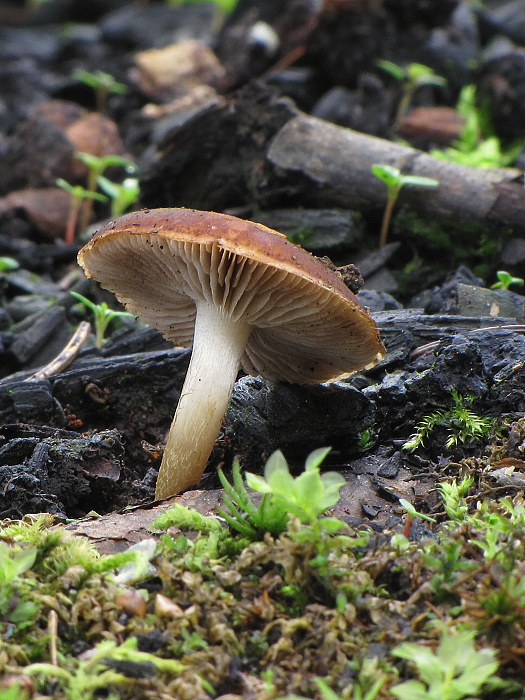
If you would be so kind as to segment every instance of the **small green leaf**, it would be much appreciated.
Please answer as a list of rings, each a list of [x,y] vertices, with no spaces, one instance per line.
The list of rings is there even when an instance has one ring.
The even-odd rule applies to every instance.
[[[18,262],[14,259],[10,257],[4,256],[0,256],[0,272],[5,271],[11,271],[19,268],[20,266]]]
[[[409,185],[421,187],[435,187],[439,185],[439,181],[434,179],[422,176],[402,175],[402,185]]]
[[[326,458],[331,451],[331,447],[325,447],[323,448],[319,448],[310,453],[306,459],[305,464],[305,469],[308,470],[314,469],[318,469],[322,463]]]
[[[397,185],[401,177],[401,173],[399,169],[395,167],[384,164],[373,164],[371,167],[372,173],[379,179],[385,183],[387,187],[391,187]]]
[[[384,70],[397,80],[402,81],[404,80],[406,76],[405,71],[402,67],[395,63],[391,61],[384,59],[380,59],[375,63],[378,67]]]

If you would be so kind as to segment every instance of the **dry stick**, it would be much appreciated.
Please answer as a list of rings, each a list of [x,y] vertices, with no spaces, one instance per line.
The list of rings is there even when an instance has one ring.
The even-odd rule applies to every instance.
[[[363,210],[378,209],[385,200],[384,184],[371,171],[372,164],[385,163],[397,168],[407,175],[424,176],[439,180],[439,186],[431,190],[414,188],[403,192],[403,201],[409,203],[422,217],[453,220],[457,222],[481,223],[489,231],[491,226],[510,225],[518,232],[525,232],[525,189],[521,183],[522,171],[514,168],[473,168],[441,160],[419,150],[331,124],[322,120],[301,113],[287,122],[273,137],[267,146],[266,157],[273,178],[271,187],[277,189],[292,176],[301,192],[307,193],[312,207],[338,207]]]
[[[49,644],[50,663],[58,667],[57,639],[58,637],[58,617],[57,612],[53,609],[51,609],[48,615],[48,624]]]
[[[43,367],[35,373],[26,378],[24,381],[38,381],[46,379],[60,372],[68,366],[77,355],[82,345],[88,337],[91,330],[91,323],[82,321],[69,342],[60,353],[57,357],[53,359],[50,363]]]

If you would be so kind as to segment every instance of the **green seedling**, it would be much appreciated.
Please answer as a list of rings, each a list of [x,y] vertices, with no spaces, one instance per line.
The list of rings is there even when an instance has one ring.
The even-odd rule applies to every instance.
[[[438,426],[447,428],[448,436],[445,447],[449,449],[457,445],[476,442],[484,436],[488,435],[493,423],[492,419],[480,417],[467,406],[474,398],[462,397],[456,390],[452,389],[453,406],[449,409],[436,411],[425,418],[416,426],[416,430],[404,444],[403,449],[413,451],[420,447],[431,432]]]
[[[317,530],[319,517],[339,499],[339,492],[345,481],[343,477],[335,472],[320,474],[320,465],[329,453],[330,448],[321,448],[311,453],[306,460],[304,472],[295,478],[291,475],[285,458],[281,451],[274,452],[265,464],[264,477],[246,472],[246,482],[249,487],[264,494],[259,506],[255,506],[245,487],[241,477],[239,464],[235,463],[233,469],[233,485],[229,483],[223,473],[219,472],[221,482],[227,494],[223,499],[228,512],[221,510],[220,515],[225,518],[232,528],[253,539],[259,537],[266,532],[277,534],[285,531],[290,515],[296,515],[303,524],[310,524]]]
[[[417,517],[426,521],[435,523],[437,521],[432,517],[422,513],[418,512],[412,504],[404,499],[399,499],[399,503],[405,510],[408,516],[413,519],[413,518]]]
[[[132,177],[125,178],[120,184],[114,182],[103,176],[99,176],[97,180],[100,187],[110,199],[111,203],[111,217],[118,217],[126,211],[135,203],[139,196],[140,192],[140,187],[138,178]]]
[[[377,66],[387,72],[401,83],[403,92],[396,114],[395,121],[397,125],[407,112],[417,90],[424,86],[436,86],[441,87],[447,84],[447,80],[438,75],[428,66],[418,63],[411,63],[405,68],[391,61],[381,59],[377,61]]]
[[[65,241],[68,245],[74,243],[78,225],[79,217],[83,202],[87,199],[95,200],[103,202],[108,201],[106,196],[96,192],[91,192],[79,185],[72,185],[62,178],[57,178],[56,185],[68,192],[71,196],[71,205],[66,228]]]
[[[20,267],[19,263],[14,259],[10,257],[4,256],[0,256],[0,272],[16,270]]]
[[[69,293],[73,296],[93,313],[94,318],[95,336],[95,343],[97,348],[101,348],[103,344],[106,331],[109,324],[114,320],[118,318],[136,318],[132,313],[112,309],[104,302],[97,305],[82,295],[72,291]]]
[[[375,164],[370,167],[373,174],[386,185],[387,191],[387,202],[383,217],[379,242],[379,246],[383,247],[386,243],[393,210],[402,187],[406,185],[420,187],[435,187],[439,185],[439,181],[427,177],[407,175],[403,175],[399,169],[393,166],[382,164]]]
[[[491,286],[492,289],[498,289],[509,290],[510,285],[523,285],[525,282],[523,278],[515,277],[506,271],[497,271],[496,274],[498,281]]]
[[[416,517],[429,522],[435,523],[437,521],[430,516],[418,512],[412,504],[404,499],[399,499],[399,503],[405,510],[407,514],[403,535],[408,538],[410,531],[411,526],[413,521]]]
[[[306,459],[304,472],[295,478],[291,475],[285,458],[281,451],[274,452],[265,465],[264,477],[250,473],[246,473],[246,482],[250,488],[278,499],[282,499],[288,513],[297,516],[302,523],[314,525],[318,522],[318,518],[329,508],[338,502],[340,489],[346,483],[344,477],[336,472],[327,472],[321,475],[320,466],[330,451],[330,448],[321,448],[312,452]]]
[[[476,651],[473,640],[475,633],[464,631],[456,634],[444,632],[436,652],[420,644],[403,643],[394,648],[392,653],[399,658],[405,659],[413,663],[421,680],[410,680],[397,685],[390,689],[390,693],[403,700],[459,700],[476,696],[485,682],[497,671],[499,663],[495,660],[496,652],[488,647]]]
[[[227,510],[217,509],[218,514],[224,518],[233,529],[252,539],[260,537],[266,532],[277,535],[285,531],[289,517],[285,503],[280,499],[269,494],[265,494],[261,500],[260,504],[256,507],[245,486],[241,475],[239,461],[235,460],[232,470],[233,485],[229,483],[223,471],[219,468],[219,477],[226,494],[222,498]]]
[[[109,94],[125,94],[128,89],[126,85],[118,81],[111,75],[102,71],[97,70],[92,72],[80,69],[75,71],[73,77],[83,83],[94,89],[96,97],[96,108],[98,112],[104,112],[106,108]]]
[[[130,174],[136,170],[135,164],[125,157],[116,155],[97,156],[89,153],[81,152],[76,152],[75,157],[83,163],[88,168],[87,185],[87,191],[94,193],[97,189],[99,183],[99,179],[109,167],[119,167],[123,168]],[[93,203],[93,198],[87,198],[83,200],[80,222],[80,229],[83,230],[87,227],[91,218]],[[105,192],[112,198],[112,203],[114,195],[109,192]]]
[[[434,149],[429,153],[434,157],[472,167],[490,168],[505,167],[513,163],[522,151],[525,144],[525,140],[521,139],[507,148],[503,149],[499,138],[495,135],[487,109],[478,107],[476,101],[476,86],[472,84],[463,86],[455,109],[466,121],[459,138],[451,147],[444,150]]]

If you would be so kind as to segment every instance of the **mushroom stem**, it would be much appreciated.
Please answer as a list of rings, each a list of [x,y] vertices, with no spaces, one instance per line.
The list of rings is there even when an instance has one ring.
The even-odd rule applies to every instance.
[[[236,321],[207,301],[197,301],[197,306],[192,355],[165,449],[157,481],[155,497],[159,499],[170,497],[191,485],[198,483],[203,473],[217,437],[240,366],[240,361],[252,328],[243,321]]]

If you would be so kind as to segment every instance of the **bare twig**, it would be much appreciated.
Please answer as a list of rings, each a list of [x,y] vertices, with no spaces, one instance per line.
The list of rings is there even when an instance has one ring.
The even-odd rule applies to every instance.
[[[69,342],[56,358],[33,374],[26,378],[24,381],[39,381],[50,377],[60,372],[68,366],[77,355],[82,345],[88,337],[91,330],[91,323],[82,321]]]
[[[58,617],[57,612],[53,609],[51,609],[48,616],[48,624],[49,644],[49,648],[50,660],[53,665],[58,666],[57,642],[58,634]]]

